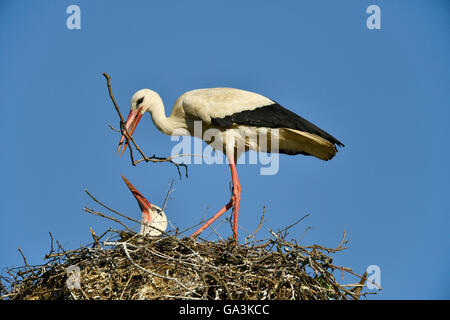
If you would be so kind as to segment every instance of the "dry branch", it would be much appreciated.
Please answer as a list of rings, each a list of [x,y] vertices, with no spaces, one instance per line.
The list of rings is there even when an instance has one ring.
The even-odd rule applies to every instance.
[[[103,75],[107,81],[107,87],[109,96],[120,119],[120,130],[114,129],[110,124],[110,128],[115,131],[119,131],[125,138],[125,144],[128,145],[132,165],[135,166],[141,162],[167,162],[171,163],[176,166],[180,178],[181,180],[181,174],[180,167],[183,167],[185,170],[185,176],[188,177],[188,172],[187,165],[182,163],[177,163],[172,160],[175,158],[189,156],[184,154],[167,157],[159,157],[155,155],[151,156],[147,156],[136,142],[133,136],[128,133],[123,116],[117,103],[114,97],[111,86],[111,77],[107,73],[103,73]],[[142,158],[135,161],[132,146],[133,145],[136,150],[138,151]],[[133,142],[131,146],[130,141]]]
[[[271,231],[268,238],[257,240],[252,235],[244,245],[237,244],[230,238],[216,242],[206,241],[195,241],[165,232],[161,237],[145,237],[130,231],[120,220],[89,210],[98,216],[115,221],[126,228],[122,231],[116,231],[110,228],[98,237],[91,228],[90,230],[94,242],[74,250],[65,251],[61,247],[54,253],[52,236],[50,252],[46,257],[47,263],[40,265],[29,265],[22,251],[25,266],[7,270],[0,278],[0,299],[198,299],[336,299],[340,300],[357,299],[372,292],[362,292],[368,275],[359,276],[349,268],[334,265],[331,255],[344,250],[346,233],[336,248],[329,248],[318,245],[302,246],[295,240],[287,241],[287,230],[299,221],[277,232]],[[69,288],[66,284],[67,270],[71,266],[80,267],[81,288]],[[337,282],[334,276],[335,270],[355,275],[359,280],[352,284],[342,285]],[[262,221],[257,228],[261,228]]]
[[[46,263],[38,265],[30,265],[22,251],[18,248],[24,262],[24,266],[4,270],[0,277],[0,300],[103,299],[251,299],[265,300],[280,299],[338,300],[357,299],[373,292],[363,292],[367,274],[360,276],[351,269],[333,264],[332,255],[346,249],[346,232],[335,249],[317,245],[304,246],[299,244],[300,240],[287,240],[289,229],[301,222],[308,214],[278,232],[271,231],[267,238],[255,239],[264,223],[265,207],[256,230],[246,238],[245,244],[236,243],[233,239],[224,239],[212,228],[219,240],[215,242],[182,237],[191,227],[183,231],[176,230],[164,231],[160,237],[146,237],[136,233],[119,219],[86,207],[84,211],[115,222],[125,229],[118,231],[110,228],[99,236],[89,227],[93,242],[76,249],[65,250],[50,232],[50,251],[45,257]],[[112,93],[109,75],[105,74],[109,95],[120,118],[120,132],[124,135],[130,150],[130,157],[133,165],[143,162],[169,162],[175,165],[181,178],[180,166],[185,167],[187,177],[187,165],[174,163],[173,158],[147,157],[125,128],[124,119]],[[80,287],[67,286],[68,268],[75,266],[80,270]],[[354,284],[340,285],[333,276],[336,271],[353,275],[358,279]],[[122,218],[136,223],[140,222],[107,206],[85,190],[89,197],[104,208]],[[173,180],[169,187],[163,207],[165,208],[173,188]],[[134,161],[133,147],[138,151],[142,159]],[[73,271],[70,276],[77,276]]]

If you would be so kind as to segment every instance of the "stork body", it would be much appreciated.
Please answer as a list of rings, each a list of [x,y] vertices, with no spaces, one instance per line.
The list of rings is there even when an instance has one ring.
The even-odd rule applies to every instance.
[[[196,136],[195,122],[200,121],[202,130],[200,138],[204,137],[203,133],[207,130],[215,128],[223,138],[212,141],[204,140],[214,148],[224,152],[229,162],[233,186],[233,194],[231,200],[218,212],[192,235],[197,236],[222,214],[234,206],[234,217],[233,236],[237,239],[238,215],[241,189],[236,168],[236,162],[241,153],[250,150],[266,152],[275,152],[268,149],[268,145],[261,145],[258,140],[245,139],[250,135],[257,135],[261,131],[274,134],[278,140],[278,148],[277,152],[292,155],[300,154],[313,156],[323,160],[331,160],[337,152],[336,146],[344,146],[341,142],[329,134],[303,118],[283,107],[276,102],[260,94],[233,88],[210,88],[189,91],[180,96],[175,103],[170,116],[166,116],[163,103],[159,95],[155,91],[148,89],[143,89],[135,93],[131,100],[131,109],[125,126],[131,136],[134,132],[144,112],[150,112],[154,124],[163,133],[169,135],[187,135]],[[119,151],[125,139],[123,135],[118,147]],[[246,147],[242,149],[236,147],[240,142]],[[122,152],[126,149],[126,144],[124,144]]]

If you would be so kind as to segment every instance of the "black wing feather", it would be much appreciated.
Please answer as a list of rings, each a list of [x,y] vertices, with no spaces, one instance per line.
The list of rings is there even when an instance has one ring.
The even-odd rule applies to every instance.
[[[260,127],[279,128],[285,128],[294,129],[319,136],[338,146],[343,146],[345,145],[326,132],[295,113],[274,102],[273,104],[257,108],[253,110],[247,110],[230,115],[223,118],[211,118],[212,124],[223,127],[228,128],[234,125],[244,125]]]

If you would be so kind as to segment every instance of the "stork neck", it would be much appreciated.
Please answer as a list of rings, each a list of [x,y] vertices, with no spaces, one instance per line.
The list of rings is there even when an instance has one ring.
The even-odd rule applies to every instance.
[[[162,132],[167,135],[171,135],[174,129],[174,125],[173,122],[171,118],[166,116],[165,111],[164,105],[161,99],[158,99],[156,103],[155,103],[150,111],[154,125]]]

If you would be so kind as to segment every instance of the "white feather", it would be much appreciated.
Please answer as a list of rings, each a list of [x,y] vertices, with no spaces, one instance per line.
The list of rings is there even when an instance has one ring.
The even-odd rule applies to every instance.
[[[210,88],[206,89],[199,89],[187,92],[180,97],[177,102],[181,104],[186,114],[196,117],[209,124],[211,123],[211,118],[223,118],[230,115],[247,110],[253,110],[260,107],[273,104],[274,102],[266,97],[259,94],[243,90],[232,88]]]
[[[152,211],[150,211],[150,222],[145,222],[147,219],[147,215],[144,213],[142,213],[141,227],[139,233],[139,234],[143,235],[154,236],[158,236],[162,234],[167,228],[167,218],[165,214],[162,209],[152,203],[152,207],[155,209]]]

